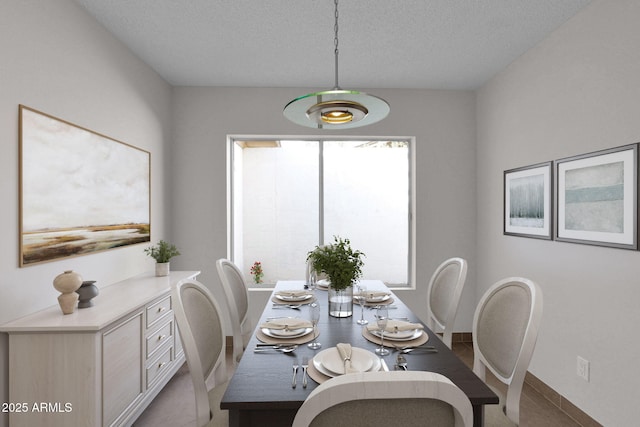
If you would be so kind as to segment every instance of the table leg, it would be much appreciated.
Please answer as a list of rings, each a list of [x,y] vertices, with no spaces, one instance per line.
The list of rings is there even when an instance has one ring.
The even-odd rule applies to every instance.
[[[228,411],[229,423],[229,427],[239,427],[240,425],[240,417],[239,410],[235,410],[231,409],[229,410]]]
[[[484,405],[473,405],[473,426],[476,427],[483,427],[484,425]]]

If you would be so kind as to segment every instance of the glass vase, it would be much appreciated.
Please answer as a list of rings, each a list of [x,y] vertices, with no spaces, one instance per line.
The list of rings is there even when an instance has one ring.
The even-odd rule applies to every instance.
[[[353,315],[353,287],[349,286],[344,289],[335,289],[330,285],[328,289],[329,315],[333,317],[343,318],[344,317],[349,317]]]

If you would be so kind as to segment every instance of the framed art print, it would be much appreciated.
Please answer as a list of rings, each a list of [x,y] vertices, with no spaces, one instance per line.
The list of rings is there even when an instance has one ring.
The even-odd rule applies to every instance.
[[[557,187],[556,240],[629,249],[637,249],[637,165],[638,143],[558,160],[556,164]]]
[[[504,171],[504,234],[518,236],[545,239],[552,239],[552,162],[546,162],[538,164]]]
[[[72,256],[76,256],[150,241],[150,153],[146,151],[21,105],[19,109],[20,133],[20,267]]]

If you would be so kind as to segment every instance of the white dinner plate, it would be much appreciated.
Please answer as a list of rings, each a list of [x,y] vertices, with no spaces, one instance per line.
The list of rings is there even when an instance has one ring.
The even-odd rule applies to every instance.
[[[320,279],[322,280],[318,280],[316,284],[319,288],[327,289],[329,287],[330,283],[330,281],[325,279]]]
[[[266,335],[270,337],[277,338],[296,338],[304,336],[312,332],[314,328],[311,327],[307,328],[302,328],[290,330],[282,329],[278,329],[262,328],[261,331]]]
[[[412,330],[393,332],[384,332],[384,339],[386,340],[388,339],[392,341],[407,341],[419,338],[422,335],[423,331],[422,329],[412,329]],[[376,330],[370,331],[372,335],[376,336],[376,337],[380,338],[380,330]]]
[[[314,368],[324,375],[329,377],[333,377],[337,376],[337,375],[329,371],[325,368],[324,368],[320,362],[316,360],[317,356],[313,358]]]
[[[313,359],[314,367],[321,373],[327,376],[331,377],[335,377],[341,375],[337,373],[333,372],[327,368],[322,364],[323,354],[329,350],[333,350],[337,354],[339,359],[339,354],[334,346],[334,348],[326,349],[317,354]],[[368,371],[379,371],[381,367],[381,363],[379,358],[372,353],[365,350],[362,350],[368,353],[372,356],[372,365]],[[342,372],[344,369],[344,363],[342,362]]]
[[[316,356],[323,367],[336,375],[344,374],[344,361],[341,357],[336,347],[332,347],[321,352]],[[352,347],[351,362],[351,367],[356,371],[361,372],[365,372],[370,370],[377,359],[377,356],[369,351],[356,347]]]
[[[274,296],[279,299],[284,301],[291,302],[296,302],[305,301],[312,298],[314,296],[310,294],[300,295],[283,295],[277,294]]]
[[[366,297],[366,302],[371,303],[382,302],[386,301],[390,299],[390,295],[384,295],[382,296],[378,296]]]

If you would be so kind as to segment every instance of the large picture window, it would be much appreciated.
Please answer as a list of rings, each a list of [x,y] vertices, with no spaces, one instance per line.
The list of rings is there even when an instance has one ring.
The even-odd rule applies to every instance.
[[[412,139],[382,139],[316,138],[303,140],[230,138],[230,219],[230,251],[232,259],[246,275],[247,281],[251,282],[249,271],[254,262],[259,261],[263,267],[265,283],[304,278],[306,254],[317,245],[332,242],[334,235],[350,239],[352,246],[365,253],[364,279],[381,279],[390,286],[410,286],[412,281],[413,257],[412,195]]]

